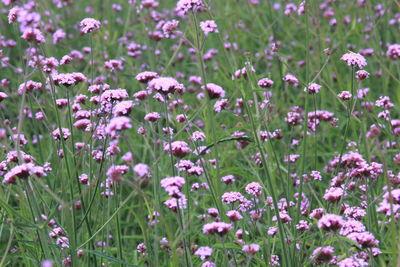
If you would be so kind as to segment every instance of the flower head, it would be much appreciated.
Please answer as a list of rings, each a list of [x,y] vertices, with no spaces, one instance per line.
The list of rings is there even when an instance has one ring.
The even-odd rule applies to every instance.
[[[367,79],[369,77],[369,73],[366,71],[364,70],[360,70],[356,72],[356,78],[361,81],[362,80]]]
[[[207,20],[205,21],[201,21],[200,23],[200,27],[206,36],[210,33],[218,33],[217,25],[214,20]]]
[[[9,24],[10,24],[14,23],[17,19],[18,13],[20,12],[20,8],[17,6],[12,8],[11,8],[8,15],[8,20]]]
[[[249,255],[254,255],[258,250],[259,252],[260,246],[257,244],[252,244],[248,245],[244,245],[242,249],[245,253]]]
[[[202,0],[180,0],[177,2],[176,9],[179,11],[183,12],[184,15],[190,11],[196,11],[200,8],[204,7]]]
[[[319,247],[314,250],[310,258],[313,259],[314,263],[317,264],[321,264],[325,262],[328,262],[332,260],[334,255],[334,248],[331,246],[327,246],[323,247]]]
[[[107,126],[106,125],[105,132],[108,134],[113,138],[116,138],[118,132],[123,130],[132,128],[132,126],[130,122],[130,118],[121,116],[122,117],[116,117],[112,119],[111,120]]]
[[[318,84],[314,83],[310,83],[304,90],[304,92],[308,92],[310,94],[317,94],[320,90],[322,86]]]
[[[321,229],[328,231],[334,231],[339,229],[343,226],[345,222],[341,216],[333,214],[326,214],[321,217],[318,222],[318,227]]]
[[[259,80],[257,84],[259,84],[257,85],[263,88],[267,88],[271,87],[274,83],[271,79],[267,78],[263,78]]]
[[[184,88],[183,84],[178,83],[174,78],[168,77],[159,77],[151,80],[148,84],[148,89],[152,90],[159,93],[166,95],[170,93],[172,94],[175,92],[179,92],[177,93],[183,92]]]
[[[81,33],[86,34],[87,34],[94,31],[99,29],[101,24],[98,20],[91,18],[85,18],[80,22],[81,32]]]
[[[38,43],[44,43],[45,41],[45,39],[42,33],[39,29],[33,28],[26,28],[23,33],[21,37],[21,38],[26,40],[27,41],[32,41]]]
[[[127,173],[127,172],[129,169],[129,167],[125,165],[114,165],[110,167],[107,172],[107,176],[113,180],[114,181],[120,181],[122,177],[123,174]]]
[[[212,248],[208,247],[209,246],[205,246],[203,247],[199,247],[194,254],[194,255],[199,256],[201,260],[205,260],[206,259],[212,255],[212,250],[213,252]]]
[[[187,143],[183,141],[175,141],[170,144],[168,143],[164,146],[164,150],[168,152],[171,150],[172,150],[172,154],[176,157],[181,158],[185,156],[191,152],[192,151]]]
[[[206,84],[205,89],[204,86],[202,88],[206,90],[208,94],[211,99],[221,98],[225,97],[225,93],[224,89],[220,86],[213,83],[210,83]]]
[[[245,189],[247,193],[257,197],[261,196],[262,192],[262,188],[260,184],[256,182],[251,182],[253,183],[249,183],[245,188]]]
[[[352,52],[351,52],[344,54],[341,58],[341,60],[346,62],[348,66],[354,67],[358,67],[360,69],[364,68],[367,64],[366,59],[360,54]]]
[[[78,84],[78,83],[86,81],[86,76],[79,72],[74,72],[72,73],[67,73],[53,74],[52,77],[53,80],[55,85],[58,86],[62,85],[67,87]]]
[[[232,229],[232,225],[224,222],[211,222],[213,223],[208,223],[203,226],[203,233],[206,234],[217,234],[222,236]]]
[[[388,49],[386,53],[386,54],[391,60],[395,60],[399,58],[400,58],[400,45],[398,44],[392,44],[394,45],[389,45]]]
[[[67,128],[63,128],[61,129],[62,133],[60,136],[60,129],[58,128],[56,129],[52,132],[52,135],[55,140],[59,140],[61,139],[61,135],[64,140],[69,139],[67,138],[71,136],[71,133],[69,129]]]

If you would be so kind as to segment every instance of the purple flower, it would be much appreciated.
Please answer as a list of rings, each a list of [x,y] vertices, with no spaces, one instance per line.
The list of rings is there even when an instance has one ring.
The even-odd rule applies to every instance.
[[[150,172],[151,169],[150,168],[147,164],[141,163],[139,163],[135,165],[133,169],[135,174],[140,178],[142,179],[149,178],[152,176]]]
[[[112,138],[116,138],[118,134],[118,132],[123,130],[132,128],[132,126],[130,122],[130,118],[121,116],[123,117],[116,117],[112,119],[111,120],[108,124],[105,129],[105,132],[111,136]]]
[[[53,34],[53,44],[55,44],[59,43],[61,39],[65,39],[66,38],[66,34],[64,30],[62,29],[57,29]]]
[[[18,14],[20,10],[21,9],[17,6],[12,8],[9,11],[8,16],[8,20],[9,24],[10,24],[14,23],[17,19]]]
[[[258,250],[259,252],[260,246],[257,244],[252,244],[248,245],[244,245],[242,248],[242,252],[243,250],[246,254],[250,255],[254,255]]]
[[[168,77],[159,77],[151,80],[148,84],[148,89],[157,92],[161,93],[165,95],[169,94],[169,93],[173,94],[175,92],[180,93],[184,91],[184,87],[183,84],[178,83],[174,78]]]
[[[296,87],[298,85],[299,81],[295,75],[289,73],[285,75],[282,80],[287,83]]]
[[[271,79],[267,78],[263,78],[258,81],[258,86],[262,87],[263,88],[267,88],[271,87],[274,83]]]
[[[348,66],[357,67],[360,69],[364,68],[367,64],[367,63],[364,57],[358,53],[350,52],[345,54],[341,57],[341,60],[346,62]]]
[[[345,101],[350,100],[352,98],[352,94],[348,91],[343,91],[337,95],[339,98]]]
[[[57,237],[56,244],[62,247],[63,248],[69,248],[69,239],[66,237],[64,236],[62,236],[58,238]]]
[[[204,86],[202,88],[206,90],[208,94],[211,99],[221,98],[225,97],[225,93],[224,89],[220,86],[213,83],[210,83],[206,84],[205,89]]]
[[[320,90],[322,86],[318,84],[314,83],[310,83],[307,88],[304,89],[304,92],[308,92],[310,94],[317,94]]]
[[[346,196],[346,194],[342,188],[338,187],[332,187],[328,189],[327,189],[323,198],[329,202],[334,202],[339,201],[342,197]]]
[[[176,157],[181,158],[185,156],[190,153],[192,151],[187,143],[183,141],[175,141],[171,143],[171,145],[168,143],[167,142],[164,146],[164,150],[168,152],[171,150],[172,150],[172,155],[174,155]]]
[[[117,117],[118,116],[129,115],[129,114],[132,110],[134,106],[134,105],[133,101],[127,100],[129,101],[123,101],[116,103],[113,109],[113,115]]]
[[[167,191],[169,195],[173,197],[178,198],[181,196],[180,191],[184,185],[185,184],[185,180],[184,178],[179,176],[174,176],[176,177],[169,177],[165,178],[160,181],[161,186]]]
[[[91,18],[85,18],[80,22],[81,32],[81,33],[86,34],[90,33],[91,32],[99,29],[101,24],[98,20]]]
[[[202,0],[179,0],[177,3],[176,8],[177,10],[182,12],[184,14],[188,13],[190,11],[196,11],[201,8],[204,7]]]
[[[141,243],[137,245],[137,252],[141,254],[143,255],[141,256],[146,256],[147,254],[147,246],[143,243]]]
[[[252,195],[256,197],[258,197],[262,195],[262,188],[260,184],[256,182],[251,182],[253,183],[249,183],[245,188],[245,189],[247,193]]]
[[[218,33],[217,25],[214,20],[205,20],[207,21],[202,21],[200,22],[200,26],[202,30],[206,36],[210,33]]]
[[[376,246],[379,244],[379,241],[375,239],[374,235],[372,233],[368,232],[364,232],[358,233],[359,232],[355,232],[348,234],[346,237],[351,239],[359,244],[364,248],[368,248]]]
[[[17,93],[19,94],[17,95],[23,95],[24,92],[28,93],[32,91],[39,91],[42,87],[42,83],[29,80],[19,85]]]
[[[314,263],[317,264],[321,264],[325,262],[328,262],[332,260],[334,255],[334,248],[331,246],[327,246],[323,247],[319,247],[314,250],[310,258],[313,259]]]
[[[232,225],[224,222],[214,222],[206,224],[203,227],[203,233],[206,234],[210,235],[211,234],[217,234],[222,236],[232,229]]]
[[[56,86],[63,85],[67,87],[78,84],[78,83],[83,82],[87,80],[85,76],[82,73],[76,72],[72,73],[67,73],[53,74],[52,77]]]
[[[395,189],[390,192],[386,192],[383,196],[384,199],[389,202],[391,201],[396,204],[400,204],[400,189]]]
[[[201,266],[202,267],[216,267],[216,264],[210,261],[208,261],[204,262]]]
[[[174,36],[173,35],[175,31],[178,27],[180,22],[177,20],[169,20],[171,21],[166,21],[162,26],[162,30],[165,36],[165,37],[169,38]]]
[[[345,222],[341,216],[333,214],[326,214],[321,217],[318,222],[318,227],[326,231],[334,231],[339,229],[343,226]]]
[[[62,136],[64,140],[69,139],[67,138],[71,136],[71,133],[69,129],[67,128],[62,128],[61,130],[62,132]],[[52,133],[52,135],[55,140],[59,140],[61,139],[60,130],[58,127],[57,129],[55,129]]]
[[[363,70],[360,70],[356,72],[356,78],[359,80],[363,80],[368,78],[369,77],[369,73],[367,71]]]
[[[237,202],[242,202],[246,199],[241,193],[237,192],[227,192],[222,195],[222,201],[227,204],[231,204]]]
[[[212,255],[212,250],[213,252],[212,248],[211,248],[207,246],[203,246],[205,247],[200,247],[195,251],[194,255],[199,256],[201,260],[205,260],[206,259]]]
[[[136,80],[142,83],[146,83],[159,76],[158,75],[156,72],[144,71],[146,72],[142,72],[136,75]]]
[[[222,182],[228,185],[228,184],[232,184],[236,180],[234,176],[232,175],[225,175],[227,176],[223,176],[221,179],[221,183]]]
[[[147,114],[146,114],[144,118],[145,120],[150,122],[154,122],[161,118],[160,114],[156,112],[152,112]]]
[[[23,33],[21,37],[21,38],[26,40],[27,41],[32,41],[38,43],[44,43],[45,41],[45,39],[41,31],[35,28],[26,28]]]
[[[231,221],[239,221],[239,220],[243,219],[243,217],[239,212],[235,210],[230,210],[232,211],[228,211],[226,215]]]
[[[370,265],[363,259],[355,257],[348,257],[338,262],[337,265],[339,267],[366,267]]]
[[[122,175],[128,172],[129,168],[128,166],[124,165],[114,165],[110,167],[107,172],[107,176],[113,180],[111,181],[120,181],[122,177]]]
[[[215,112],[219,113],[220,112],[225,109],[229,102],[228,99],[223,99],[216,101],[216,103],[214,104],[214,108]]]
[[[399,58],[400,58],[400,45],[398,44],[392,44],[394,45],[389,45],[386,54],[391,60],[395,60]]]

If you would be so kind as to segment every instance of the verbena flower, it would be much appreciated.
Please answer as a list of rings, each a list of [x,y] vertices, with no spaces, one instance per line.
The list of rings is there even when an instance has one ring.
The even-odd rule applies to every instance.
[[[346,62],[348,66],[354,67],[358,67],[359,69],[363,69],[367,64],[366,59],[361,55],[357,53],[351,52],[344,54],[341,58],[341,60]]]
[[[318,223],[318,227],[321,229],[328,231],[333,231],[341,229],[345,222],[341,216],[333,214],[325,214],[319,219]]]
[[[203,246],[205,247],[200,247],[195,251],[194,255],[199,256],[200,259],[203,260],[208,259],[206,258],[211,257],[213,249],[207,246]]]
[[[224,222],[213,222],[211,223],[205,224],[203,227],[203,233],[208,235],[213,234],[217,234],[221,236],[225,235],[228,232],[232,229],[232,225]]]
[[[183,14],[185,14],[190,11],[196,11],[204,7],[204,2],[203,4],[202,0],[180,0],[177,2],[176,9],[179,11],[183,12]]]
[[[91,18],[84,18],[80,23],[80,27],[81,33],[86,34],[87,34],[100,29],[101,24],[98,20]]]
[[[210,33],[218,33],[217,25],[214,20],[207,20],[205,21],[201,21],[200,23],[200,27],[206,36]]]

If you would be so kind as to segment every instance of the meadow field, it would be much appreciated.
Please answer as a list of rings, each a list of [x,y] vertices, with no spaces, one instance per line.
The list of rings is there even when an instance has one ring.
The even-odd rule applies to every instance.
[[[0,0],[0,266],[120,266],[219,267],[282,266],[397,267],[400,263],[400,0],[45,0]]]

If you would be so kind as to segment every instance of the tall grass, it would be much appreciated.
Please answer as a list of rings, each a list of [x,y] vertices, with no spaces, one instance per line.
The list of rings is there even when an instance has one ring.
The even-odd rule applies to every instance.
[[[277,266],[397,266],[399,262],[398,222],[400,202],[399,101],[399,73],[400,48],[397,37],[400,23],[398,1],[260,1],[254,0],[220,1],[181,0],[49,1],[1,1],[0,54],[0,175],[3,182],[0,186],[0,266]],[[352,53],[357,60],[366,59],[368,78],[360,78],[359,65],[342,59],[343,54]],[[92,18],[101,23],[86,32],[82,23],[84,18]],[[309,86],[314,83],[322,86],[318,93],[309,93]],[[206,29],[203,23],[209,20],[217,24]],[[348,98],[337,96],[344,90],[352,95]],[[263,86],[262,78],[268,78],[273,83]],[[179,10],[184,2],[188,10]]]

